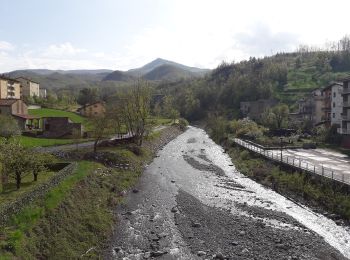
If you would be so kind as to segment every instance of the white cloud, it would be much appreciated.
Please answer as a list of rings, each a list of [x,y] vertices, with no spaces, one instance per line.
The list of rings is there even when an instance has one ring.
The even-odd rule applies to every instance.
[[[86,52],[86,50],[81,48],[77,48],[73,46],[70,42],[66,42],[66,43],[57,44],[53,44],[47,47],[44,51],[42,55],[45,57],[60,57],[75,56]]]
[[[6,41],[0,41],[0,50],[6,51],[10,51],[15,49],[15,46],[10,43]]]

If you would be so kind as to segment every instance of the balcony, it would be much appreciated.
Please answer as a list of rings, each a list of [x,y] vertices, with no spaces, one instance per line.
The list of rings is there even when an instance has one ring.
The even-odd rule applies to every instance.
[[[343,103],[343,107],[350,107],[350,101],[344,101]]]
[[[346,135],[350,135],[350,129],[342,128],[338,128],[337,131],[339,134]]]
[[[342,115],[342,120],[346,121],[350,121],[350,115]]]
[[[350,88],[345,88],[342,90],[342,94],[345,95],[350,94]]]

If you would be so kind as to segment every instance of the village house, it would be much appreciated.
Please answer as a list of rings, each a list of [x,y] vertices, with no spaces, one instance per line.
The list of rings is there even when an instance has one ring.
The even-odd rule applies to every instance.
[[[0,75],[0,99],[20,99],[20,82],[16,80],[9,78],[5,76]]]
[[[18,80],[20,83],[20,91],[21,97],[35,97],[33,96],[39,97],[40,95],[40,87],[39,83],[24,77],[20,77],[15,80]]]
[[[23,131],[28,131],[39,128],[39,122],[40,118],[34,116],[28,115],[28,110],[27,106],[22,100],[16,99],[0,99],[0,114],[2,115],[13,116],[17,121],[22,132]]]
[[[278,101],[274,99],[259,99],[261,100],[254,101],[250,101],[240,102],[240,111],[242,116],[254,120],[260,120],[262,115],[266,110],[271,108],[277,105]]]
[[[42,137],[49,138],[62,138],[77,137],[79,138],[83,136],[83,131],[84,131],[83,127],[81,123],[75,123],[71,121],[68,117],[43,117],[42,120],[43,132]]]
[[[78,109],[78,113],[86,117],[99,117],[104,115],[106,111],[105,107],[105,103],[101,101],[98,101],[93,103],[84,105],[84,106]]]
[[[324,103],[325,99],[323,93],[322,88],[319,88],[312,90],[306,97],[301,99],[297,102],[298,104],[298,112],[296,113],[291,113],[290,116],[291,119],[299,123],[307,121],[311,121],[314,126],[320,125],[320,124],[324,123],[325,119],[324,114],[324,107],[325,107]]]

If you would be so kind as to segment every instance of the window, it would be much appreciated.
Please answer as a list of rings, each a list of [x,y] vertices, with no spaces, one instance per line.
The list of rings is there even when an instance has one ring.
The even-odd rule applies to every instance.
[[[333,92],[333,97],[336,97],[336,92]]]
[[[335,102],[333,102],[333,108],[335,108]]]
[[[333,113],[333,118],[335,118],[335,113]]]

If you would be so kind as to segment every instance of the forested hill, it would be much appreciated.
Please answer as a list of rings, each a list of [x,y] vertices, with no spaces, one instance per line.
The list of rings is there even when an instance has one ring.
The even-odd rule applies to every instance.
[[[289,104],[292,108],[295,101],[302,97],[311,90],[316,88],[325,86],[330,82],[349,75],[350,73],[350,43],[348,48],[335,51],[316,51],[305,49],[292,53],[283,53],[272,56],[259,59],[253,58],[237,63],[223,63],[219,66],[203,79],[195,79],[188,81],[182,81],[175,84],[163,84],[159,86],[159,91],[173,95],[175,100],[173,104],[176,104],[182,115],[194,120],[202,118],[208,115],[208,113],[216,113],[225,114],[232,118],[238,115],[240,101],[248,101],[273,97],[278,99],[285,103]]]

